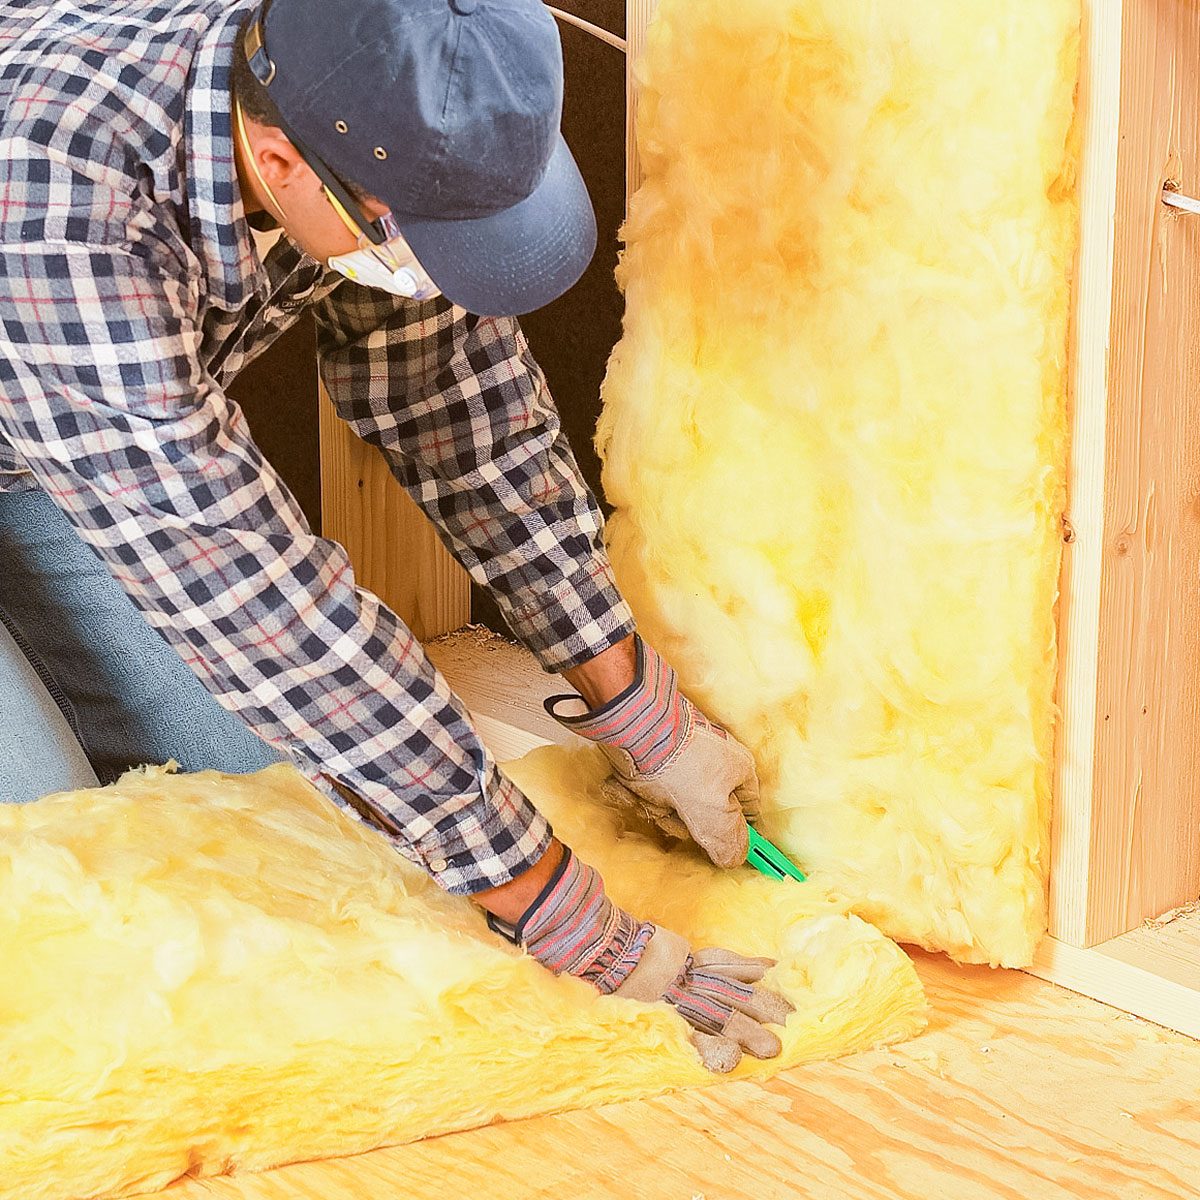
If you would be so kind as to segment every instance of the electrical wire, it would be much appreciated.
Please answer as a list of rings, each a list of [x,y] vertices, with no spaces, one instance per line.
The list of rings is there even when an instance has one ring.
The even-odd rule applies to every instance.
[[[551,5],[547,5],[548,10],[562,21],[578,28],[605,43],[623,52],[627,52],[628,45],[626,40],[611,32],[582,18],[569,13]]]
[[[1190,214],[1200,215],[1200,201],[1184,195],[1168,187],[1163,190],[1162,201],[1167,205]]]

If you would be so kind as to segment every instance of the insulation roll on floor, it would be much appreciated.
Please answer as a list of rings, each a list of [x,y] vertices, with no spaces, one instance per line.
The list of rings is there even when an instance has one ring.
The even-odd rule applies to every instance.
[[[646,179],[632,203],[621,275],[627,297],[626,331],[609,367],[600,437],[616,571],[647,635],[679,669],[686,691],[754,748],[765,785],[765,832],[887,934],[968,960],[1025,966],[1044,927],[1056,645],[1053,618],[1064,502],[1066,351],[1070,269],[1076,236],[1074,113],[1079,53],[1080,0],[661,0],[642,63],[638,137]]]
[[[488,931],[477,907],[444,894],[379,836],[333,807],[291,768],[279,765],[251,777],[131,773],[113,787],[60,794],[26,806],[0,806],[0,1199],[71,1200],[160,1187],[177,1177],[351,1153],[483,1123],[710,1083],[671,1009],[600,997],[579,980],[556,978]],[[923,1025],[923,996],[911,962],[893,943],[810,886],[769,881],[747,869],[725,874],[678,846],[668,853],[637,832],[625,831],[596,794],[606,768],[592,756],[549,747],[512,766],[511,772],[581,855],[601,868],[616,900],[695,939],[781,958],[770,980],[798,1007],[783,1032],[784,1055],[770,1064],[747,1062],[734,1074],[753,1075],[910,1036]]]

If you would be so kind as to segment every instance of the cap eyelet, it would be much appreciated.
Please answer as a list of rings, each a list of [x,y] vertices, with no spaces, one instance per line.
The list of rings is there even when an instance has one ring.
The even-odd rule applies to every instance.
[[[335,122],[335,129],[340,134],[346,134],[348,131],[348,124],[343,120],[339,120]]]
[[[380,146],[376,146],[373,151],[375,158],[382,161],[387,159],[388,155],[387,150]]]

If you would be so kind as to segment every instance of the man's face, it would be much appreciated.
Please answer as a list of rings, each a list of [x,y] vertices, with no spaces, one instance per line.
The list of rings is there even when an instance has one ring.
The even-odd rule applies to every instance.
[[[243,202],[247,212],[266,211],[282,224],[287,235],[312,257],[321,262],[357,249],[356,239],[330,201],[319,178],[279,128],[261,124],[246,116],[244,120],[246,139],[235,138],[237,170]],[[373,220],[387,212],[387,205],[372,199],[359,205],[367,220]]]

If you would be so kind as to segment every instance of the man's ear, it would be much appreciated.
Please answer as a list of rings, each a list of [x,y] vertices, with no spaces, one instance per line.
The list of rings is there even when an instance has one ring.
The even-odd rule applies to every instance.
[[[255,140],[254,151],[257,164],[264,179],[272,189],[284,189],[310,176],[311,171],[295,147],[279,128],[265,126]]]

